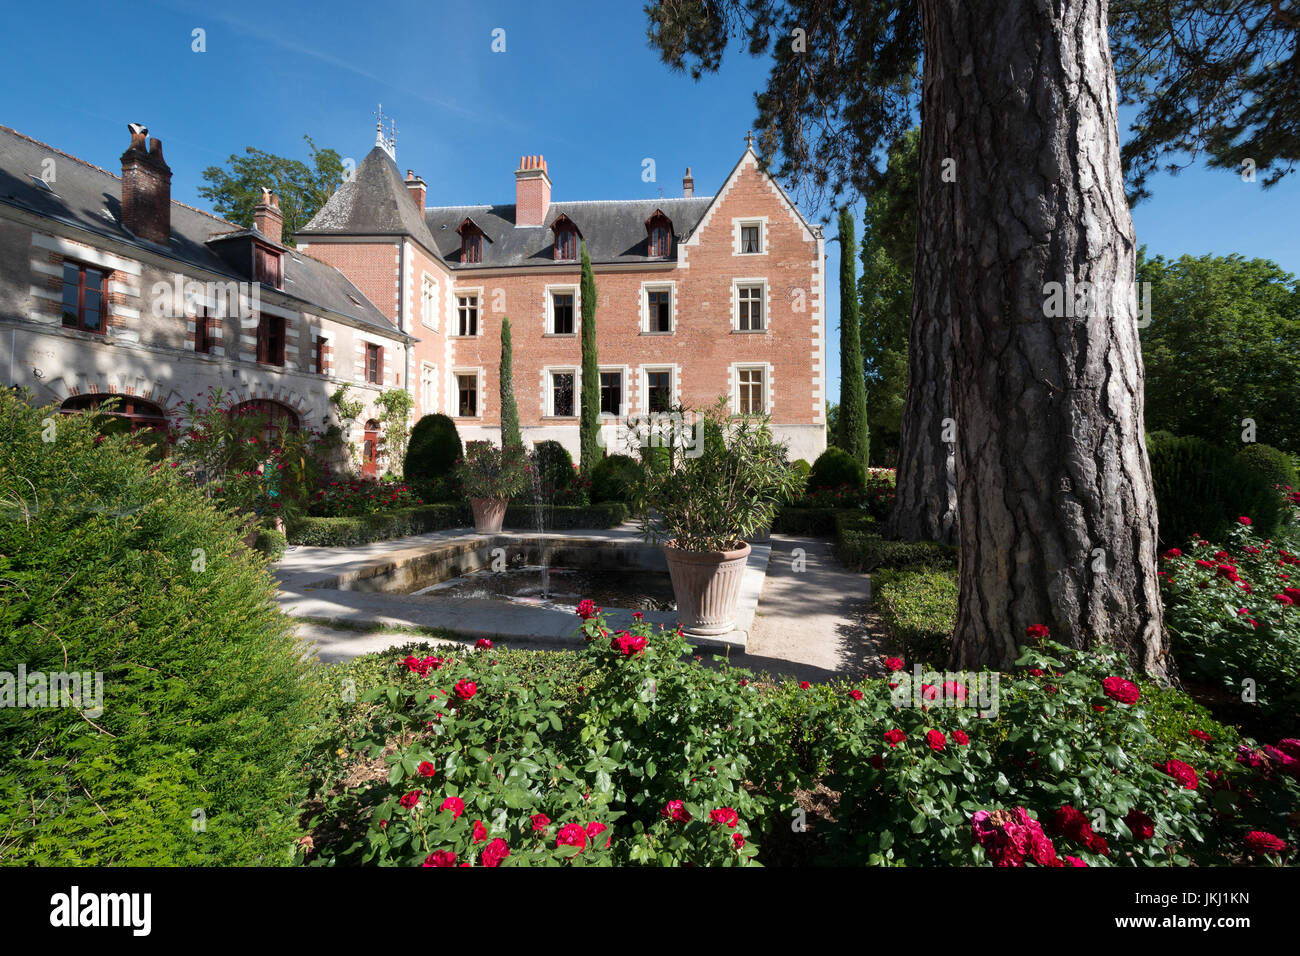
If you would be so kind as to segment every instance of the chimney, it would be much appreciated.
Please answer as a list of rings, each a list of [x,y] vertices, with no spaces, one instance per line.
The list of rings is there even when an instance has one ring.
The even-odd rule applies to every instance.
[[[694,182],[691,170],[688,166],[683,181],[683,196],[686,198],[692,198],[694,194]]]
[[[253,218],[253,224],[255,229],[278,245],[282,244],[283,217],[280,210],[278,196],[265,187],[261,188],[262,195],[261,199],[254,209]]]
[[[150,139],[146,150],[147,127],[132,122],[128,127],[131,134],[131,142],[121,158],[122,172],[121,222],[126,229],[142,239],[164,245],[170,244],[170,182],[172,174],[163,157],[161,142],[158,138]]]
[[[541,155],[521,157],[520,168],[515,172],[516,180],[516,207],[515,222],[516,226],[543,226],[550,203],[551,195],[551,182],[548,175],[546,162]]]
[[[408,170],[406,176],[405,183],[410,194],[422,216],[425,210],[427,189],[426,184],[422,179],[414,174],[413,170]]]

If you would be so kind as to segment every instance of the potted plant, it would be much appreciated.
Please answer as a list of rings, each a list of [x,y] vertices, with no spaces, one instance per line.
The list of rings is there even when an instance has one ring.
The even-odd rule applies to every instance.
[[[464,458],[456,463],[454,472],[463,492],[469,499],[475,522],[475,530],[480,533],[500,532],[509,500],[524,490],[527,480],[525,467],[521,454],[508,453],[486,441],[473,441],[466,444]]]
[[[676,423],[683,419],[669,417],[673,436],[655,435],[652,424],[650,442],[666,448],[666,453],[644,454],[645,469],[637,503],[643,532],[662,546],[673,583],[680,626],[690,636],[717,636],[733,631],[743,572],[751,550],[748,541],[770,526],[780,502],[786,499],[800,480],[797,472],[785,463],[785,447],[773,437],[766,416],[729,414],[725,397],[694,422],[694,441],[683,441]]]

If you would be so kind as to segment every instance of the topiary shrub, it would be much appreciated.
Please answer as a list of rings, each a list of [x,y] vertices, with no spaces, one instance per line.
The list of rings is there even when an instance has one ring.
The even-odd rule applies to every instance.
[[[1245,446],[1234,456],[1242,465],[1261,476],[1270,487],[1278,486],[1294,488],[1297,484],[1297,473],[1290,456],[1286,453],[1272,446],[1265,444],[1252,443]]]
[[[807,482],[807,489],[810,493],[822,489],[831,489],[848,486],[856,490],[865,488],[865,475],[862,467],[855,459],[842,449],[831,447],[822,453],[812,466]]]
[[[632,499],[641,476],[641,466],[633,459],[627,455],[615,454],[604,458],[595,467],[592,474],[591,496],[594,503],[605,502],[619,502],[626,503]]]
[[[543,498],[553,504],[584,504],[582,489],[583,482],[574,466],[572,457],[562,444],[553,440],[546,440],[536,444],[532,459],[532,463],[539,476]],[[524,490],[523,499],[531,500],[532,488]]]
[[[455,463],[463,457],[463,447],[454,422],[450,417],[442,414],[424,415],[412,429],[403,466],[404,477],[409,481],[419,482],[434,486],[447,480]]]
[[[59,416],[54,408],[32,408],[7,391],[0,398],[0,569],[0,673],[63,674],[99,675],[101,690],[67,707],[29,699],[26,706],[0,706],[0,827],[7,864],[78,865],[287,865],[296,832],[294,798],[313,714],[310,703],[317,677],[293,635],[293,625],[275,606],[276,585],[262,558],[245,546],[243,521],[214,503],[168,462],[156,463],[126,436],[99,437],[90,415]]]
[[[1196,437],[1156,438],[1149,434],[1147,443],[1159,516],[1159,536],[1164,545],[1183,545],[1196,533],[1212,540],[1221,539],[1240,516],[1247,516],[1260,534],[1267,536],[1276,529],[1281,515],[1281,501],[1271,483],[1231,453]]]

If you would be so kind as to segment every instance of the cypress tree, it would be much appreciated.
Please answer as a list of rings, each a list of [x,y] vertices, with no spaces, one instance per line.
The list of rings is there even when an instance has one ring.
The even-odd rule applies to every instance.
[[[580,436],[580,470],[583,476],[589,478],[596,464],[604,455],[598,441],[599,427],[599,372],[596,342],[596,289],[589,254],[584,241],[581,248],[581,340],[582,370]]]
[[[846,205],[839,212],[840,261],[841,391],[838,445],[865,469],[868,465],[870,440],[860,335],[859,308],[855,274],[857,258],[853,216],[850,207]]]
[[[501,432],[502,449],[511,448],[523,449],[523,445],[513,384],[512,363],[512,339],[509,319],[507,317],[502,320],[500,371],[499,377]]]

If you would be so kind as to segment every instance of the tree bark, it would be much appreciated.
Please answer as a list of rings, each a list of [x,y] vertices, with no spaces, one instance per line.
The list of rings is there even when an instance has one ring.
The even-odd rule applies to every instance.
[[[928,302],[949,307],[960,559],[960,607],[951,653],[956,666],[1010,666],[1030,625],[1048,625],[1054,639],[1079,648],[1109,640],[1149,674],[1164,675],[1166,653],[1156,572],[1156,510],[1144,441],[1143,374],[1134,303],[1135,239],[1122,182],[1114,75],[1108,48],[1105,0],[921,0],[925,53],[924,124],[940,127],[945,158],[955,160],[955,182],[943,183],[928,151],[922,177],[922,211],[940,207],[949,219],[937,242],[922,222],[923,245],[934,248],[935,259],[917,263],[918,315]],[[1080,302],[1070,284],[1091,283],[1094,297]],[[1065,286],[1064,303],[1054,300],[1050,282]]]
[[[950,384],[951,340],[947,256],[954,243],[951,184],[940,183],[944,159],[952,155],[946,146],[948,129],[939,115],[929,122],[931,93],[938,81],[933,60],[927,52],[924,62],[918,208],[914,259],[912,308],[908,348],[908,377],[901,423],[894,506],[886,526],[887,536],[904,540],[933,540],[951,544],[957,541],[957,498],[952,441],[944,420],[951,418]]]

